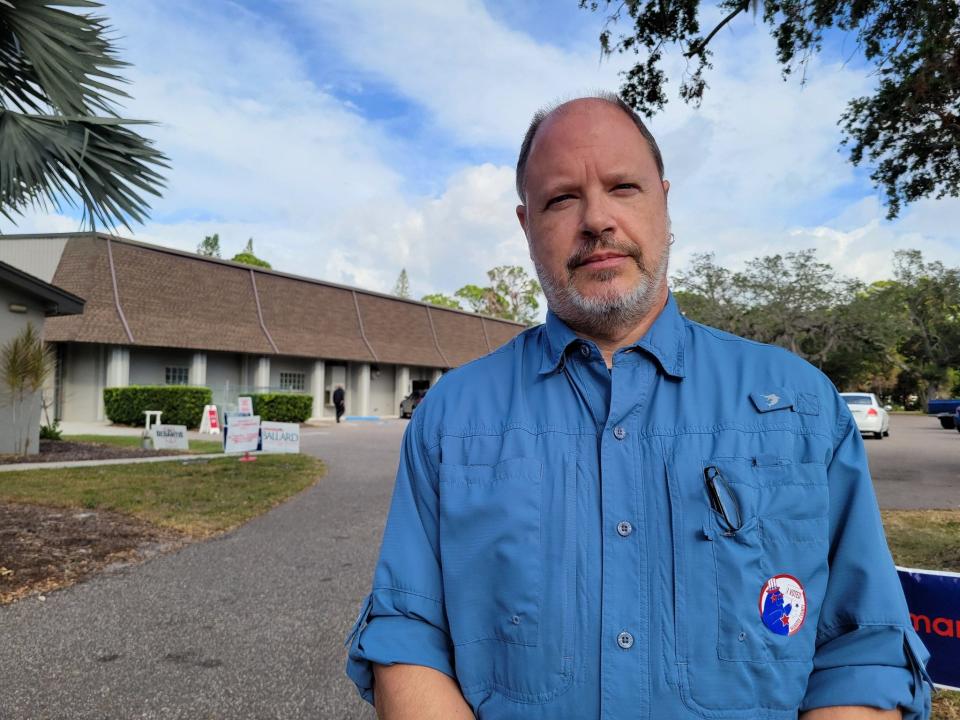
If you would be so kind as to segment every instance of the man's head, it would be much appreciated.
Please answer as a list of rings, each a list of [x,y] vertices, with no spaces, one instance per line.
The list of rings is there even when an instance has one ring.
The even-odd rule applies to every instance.
[[[536,114],[525,137],[517,167],[517,188],[522,202],[516,212],[528,240],[530,253],[551,309],[573,329],[592,336],[606,336],[627,330],[659,310],[666,298],[666,275],[669,252],[668,182],[663,179],[662,159],[653,138],[638,117],[614,95],[574,100]]]

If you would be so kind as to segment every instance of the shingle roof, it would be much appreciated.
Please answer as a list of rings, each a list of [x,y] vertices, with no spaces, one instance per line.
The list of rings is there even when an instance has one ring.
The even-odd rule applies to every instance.
[[[83,315],[48,319],[44,335],[50,340],[148,346],[351,360],[435,367],[453,367],[478,357],[508,341],[523,329],[521,325],[367,291],[244,265],[96,233],[70,235],[53,280],[56,285],[87,300]]]

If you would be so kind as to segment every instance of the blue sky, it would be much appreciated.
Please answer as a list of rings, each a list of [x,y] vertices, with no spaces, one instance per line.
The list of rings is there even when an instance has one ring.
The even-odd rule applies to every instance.
[[[192,250],[205,234],[219,232],[226,255],[234,254],[253,236],[257,253],[283,270],[388,292],[402,267],[408,270],[414,294],[452,292],[465,283],[482,281],[487,268],[507,263],[533,268],[514,215],[513,162],[529,116],[542,104],[598,89],[614,89],[632,57],[600,58],[597,39],[604,18],[578,8],[576,0],[521,2],[502,0],[351,0],[107,0],[103,11],[116,31],[124,58],[133,63],[127,115],[158,122],[147,131],[173,160],[166,193],[155,205],[150,222],[124,233],[141,240]],[[849,166],[837,122],[848,99],[870,91],[873,82],[850,40],[834,34],[807,70],[807,82],[782,81],[767,27],[746,15],[729,24],[714,40],[714,64],[702,108],[687,107],[676,96],[681,59],[667,58],[669,105],[650,124],[664,152],[676,242],[671,265],[681,269],[694,252],[714,252],[719,261],[735,268],[754,256],[812,247],[842,272],[869,280],[889,277],[892,252],[918,246],[929,257],[960,265],[960,244],[950,230],[960,215],[958,200],[920,201],[890,223],[865,169]],[[77,218],[36,212],[3,232],[76,230]],[[707,29],[720,13],[707,6],[701,24]]]

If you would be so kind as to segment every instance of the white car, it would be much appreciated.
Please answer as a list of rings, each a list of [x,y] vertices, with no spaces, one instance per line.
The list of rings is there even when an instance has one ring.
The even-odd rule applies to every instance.
[[[881,439],[885,436],[889,436],[889,415],[887,411],[879,402],[873,393],[855,393],[839,393],[848,406],[861,433],[872,433],[876,439]]]

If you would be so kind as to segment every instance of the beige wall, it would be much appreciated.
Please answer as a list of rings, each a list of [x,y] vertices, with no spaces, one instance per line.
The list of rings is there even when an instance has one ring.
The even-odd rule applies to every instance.
[[[68,343],[64,350],[64,365],[62,371],[63,390],[62,420],[70,422],[85,421],[97,421],[102,403],[102,393],[105,377],[105,369],[102,345],[74,343]]]

